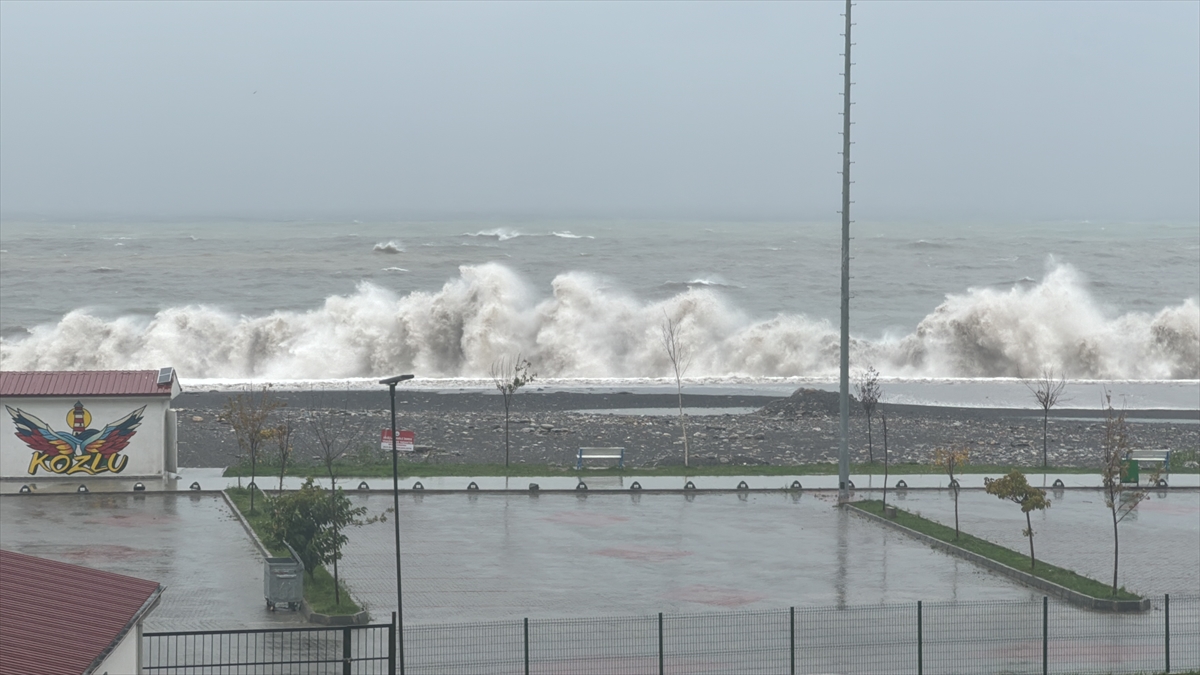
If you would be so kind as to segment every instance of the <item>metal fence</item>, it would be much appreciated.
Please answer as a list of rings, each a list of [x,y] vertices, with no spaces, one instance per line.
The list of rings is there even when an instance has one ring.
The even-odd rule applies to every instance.
[[[978,673],[1047,674],[1148,673],[1181,672],[1200,669],[1200,596],[1162,598],[1150,611],[1134,614],[1099,613],[1047,601],[910,603],[839,608],[795,608],[773,611],[716,613],[592,619],[541,620],[405,627],[405,673],[412,674],[686,674],[719,673],[807,674],[858,673],[937,675]]]
[[[403,629],[403,664],[396,658],[396,634],[392,625],[228,631],[145,633],[143,645],[145,672],[196,674],[336,673],[477,674],[685,674],[726,673],[801,674],[863,673],[927,675],[985,673],[1037,674],[1170,673],[1200,670],[1200,595],[1164,596],[1147,612],[1120,614],[1093,612],[1047,600],[1025,601],[915,603],[760,611],[579,619],[532,619],[480,623],[408,626]]]
[[[215,631],[149,632],[143,634],[143,673],[181,675],[383,675],[396,672],[396,632],[394,624]]]

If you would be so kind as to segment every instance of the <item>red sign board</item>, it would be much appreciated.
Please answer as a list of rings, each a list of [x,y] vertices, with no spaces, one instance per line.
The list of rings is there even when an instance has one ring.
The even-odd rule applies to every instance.
[[[397,433],[396,446],[398,451],[403,452],[413,452],[415,443],[415,435],[414,431],[400,430]],[[383,429],[381,437],[381,449],[390,452],[392,449],[392,433],[391,429]]]

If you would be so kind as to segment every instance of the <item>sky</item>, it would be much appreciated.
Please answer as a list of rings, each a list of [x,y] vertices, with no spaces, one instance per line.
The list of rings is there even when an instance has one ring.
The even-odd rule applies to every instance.
[[[32,3],[0,2],[0,217],[473,218],[837,219],[840,201],[843,4],[835,2],[414,3]],[[863,2],[853,8],[853,216],[857,221],[1200,221],[1200,2]]]

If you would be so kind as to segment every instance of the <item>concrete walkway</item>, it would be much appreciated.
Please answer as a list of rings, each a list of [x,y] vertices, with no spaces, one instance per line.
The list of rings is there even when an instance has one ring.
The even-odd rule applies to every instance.
[[[267,611],[263,594],[263,559],[220,494],[105,494],[25,495],[0,497],[0,548],[159,582],[166,587],[160,603],[145,622],[146,631],[257,628],[304,624],[300,613]],[[84,579],[61,583],[87,583]]]

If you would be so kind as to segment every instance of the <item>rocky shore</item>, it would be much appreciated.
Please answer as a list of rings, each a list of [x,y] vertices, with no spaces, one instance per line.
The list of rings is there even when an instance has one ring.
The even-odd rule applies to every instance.
[[[682,464],[684,451],[678,414],[664,414],[679,401],[667,394],[522,392],[514,398],[510,418],[510,462],[570,467],[580,446],[624,446],[627,468]],[[760,396],[684,395],[691,465],[775,465],[836,463],[838,448],[838,405],[836,393],[803,389],[786,398]],[[1042,454],[1042,411],[886,405],[888,445],[891,462],[929,462],[936,447],[968,447],[972,464],[1038,465]],[[503,463],[504,451],[504,408],[498,394],[474,393],[397,392],[398,427],[415,431],[417,450],[412,459],[434,463]],[[239,450],[231,428],[220,416],[228,393],[185,393],[174,401],[179,413],[179,465],[187,467],[224,467],[238,462]],[[385,455],[379,448],[379,432],[391,424],[386,392],[280,392],[281,416],[348,415],[361,440],[359,453]],[[1099,411],[1054,410],[1048,422],[1048,453],[1051,466],[1098,467],[1104,420]],[[1200,426],[1197,411],[1131,412],[1131,447],[1189,449],[1200,447]],[[882,460],[883,434],[878,413],[871,422],[872,450],[868,447],[867,418],[854,402],[850,426],[852,461]],[[311,462],[317,450],[300,423],[294,443],[298,460]],[[646,409],[650,414],[611,414],[611,410]]]

